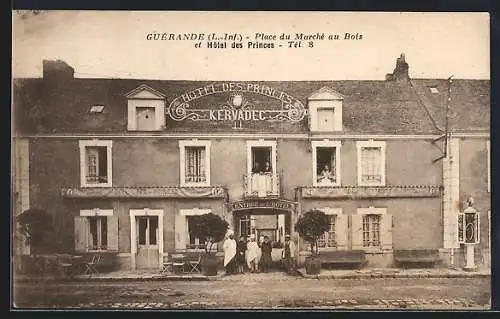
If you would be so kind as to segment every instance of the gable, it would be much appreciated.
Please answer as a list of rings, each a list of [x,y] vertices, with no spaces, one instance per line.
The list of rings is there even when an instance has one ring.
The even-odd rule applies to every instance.
[[[164,99],[165,95],[158,91],[148,86],[143,84],[135,89],[124,95],[128,98],[131,99]]]
[[[343,95],[337,92],[330,88],[325,86],[314,92],[308,97],[308,100],[341,100],[345,97]]]

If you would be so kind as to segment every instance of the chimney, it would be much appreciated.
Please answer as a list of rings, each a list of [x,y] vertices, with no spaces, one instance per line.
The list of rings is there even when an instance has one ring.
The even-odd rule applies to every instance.
[[[43,79],[50,79],[67,80],[74,79],[74,68],[69,65],[65,62],[61,60],[43,60]]]
[[[403,52],[398,59],[397,57],[396,64],[396,66],[392,74],[386,74],[386,81],[407,81],[409,78],[409,66],[407,62],[405,60],[405,56]]]

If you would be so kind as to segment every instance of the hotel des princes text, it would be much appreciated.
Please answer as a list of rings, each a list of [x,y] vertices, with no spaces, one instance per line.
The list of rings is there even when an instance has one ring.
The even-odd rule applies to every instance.
[[[437,251],[440,264],[461,267],[490,267],[490,81],[470,79],[413,79],[409,77],[409,65],[403,54],[396,59],[396,67],[383,80],[301,81],[274,81],[270,82],[149,80],[113,78],[76,78],[72,67],[62,60],[43,60],[43,78],[14,78],[12,179],[13,217],[34,206],[50,213],[58,243],[54,250],[76,252],[104,251],[113,253],[118,269],[160,268],[165,257],[172,253],[199,250],[204,241],[192,235],[190,225],[199,215],[210,212],[223,216],[237,235],[267,235],[276,243],[282,243],[287,233],[296,241],[298,263],[303,263],[309,248],[293,229],[298,216],[311,209],[322,209],[330,218],[330,228],[320,241],[320,251],[363,251],[367,261],[366,267],[395,267],[397,250],[425,249]],[[15,254],[26,254],[29,249],[19,238],[15,242]]]

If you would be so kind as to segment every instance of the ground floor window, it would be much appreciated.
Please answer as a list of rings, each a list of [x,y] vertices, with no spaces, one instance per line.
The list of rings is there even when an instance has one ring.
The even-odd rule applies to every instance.
[[[363,215],[363,247],[376,247],[380,246],[380,224],[381,216],[374,214]]]
[[[318,241],[318,245],[320,248],[333,247],[331,248],[337,247],[336,232],[336,222],[337,216],[335,215],[330,215],[328,216],[329,220],[329,230],[322,235],[319,239]]]
[[[200,225],[200,216],[186,216],[186,219],[188,231],[188,248],[190,249],[194,249],[203,248],[204,250],[205,242],[205,238],[201,238],[196,236],[196,228],[201,226]]]
[[[89,240],[89,245],[91,250],[107,250],[107,217],[103,216],[96,216],[94,217],[88,217],[90,235]]]

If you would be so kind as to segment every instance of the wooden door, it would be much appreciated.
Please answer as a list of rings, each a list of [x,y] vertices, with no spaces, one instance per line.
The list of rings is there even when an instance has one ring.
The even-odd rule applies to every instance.
[[[136,216],[136,238],[137,246],[136,267],[137,269],[158,268],[159,253],[158,236],[158,216]]]

